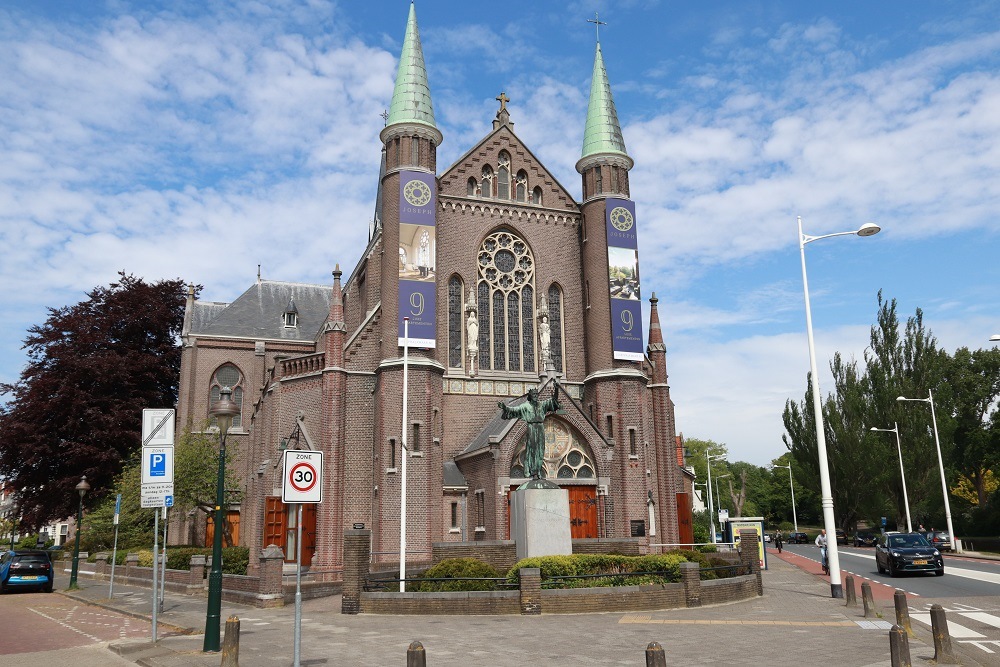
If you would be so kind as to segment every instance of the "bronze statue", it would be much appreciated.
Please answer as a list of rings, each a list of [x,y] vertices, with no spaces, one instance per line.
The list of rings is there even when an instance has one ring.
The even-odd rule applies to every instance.
[[[498,402],[504,419],[518,418],[524,421],[527,426],[524,460],[524,475],[532,480],[545,480],[546,476],[544,461],[545,442],[544,421],[547,414],[561,409],[555,395],[543,402],[538,402],[538,389],[530,388],[527,394],[527,401],[519,405],[509,406],[502,402]]]

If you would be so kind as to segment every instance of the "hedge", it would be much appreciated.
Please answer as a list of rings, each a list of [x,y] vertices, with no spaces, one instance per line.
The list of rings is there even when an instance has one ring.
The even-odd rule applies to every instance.
[[[442,561],[424,572],[418,579],[460,579],[464,578],[497,579],[503,577],[493,566],[474,558],[451,558]],[[496,590],[496,581],[419,581],[411,586],[410,590],[416,592],[470,591],[489,591]]]

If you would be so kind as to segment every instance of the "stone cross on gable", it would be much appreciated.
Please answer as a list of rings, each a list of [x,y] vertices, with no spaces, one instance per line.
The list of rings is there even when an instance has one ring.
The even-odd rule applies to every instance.
[[[500,102],[500,112],[506,111],[506,103],[510,101],[510,99],[503,90],[498,97],[494,98]]]

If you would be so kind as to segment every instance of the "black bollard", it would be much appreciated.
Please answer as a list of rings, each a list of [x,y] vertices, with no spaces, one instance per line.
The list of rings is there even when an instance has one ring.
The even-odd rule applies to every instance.
[[[945,611],[940,604],[933,604],[930,611],[933,639],[935,650],[934,660],[939,664],[959,664],[954,654],[950,634],[948,628]]]
[[[662,647],[659,643],[654,641],[649,643],[645,652],[646,658],[646,667],[666,667],[666,662],[665,653]]]
[[[870,584],[867,581],[862,583],[862,594],[864,610],[864,617],[867,618],[878,615],[875,608]]]
[[[912,629],[908,609],[908,605],[905,593],[897,589],[894,594],[894,602],[896,618],[896,625],[903,629],[908,637],[913,637],[914,633]]]
[[[422,643],[418,641],[414,641],[408,646],[407,655],[406,667],[426,667],[426,654]]]
[[[894,625],[889,633],[890,647],[891,667],[912,667],[907,634],[899,625]]]
[[[853,575],[847,574],[844,579],[844,586],[846,602],[846,606],[857,606],[856,592]]]
[[[239,667],[240,620],[237,616],[231,615],[226,622],[222,650],[221,667]]]

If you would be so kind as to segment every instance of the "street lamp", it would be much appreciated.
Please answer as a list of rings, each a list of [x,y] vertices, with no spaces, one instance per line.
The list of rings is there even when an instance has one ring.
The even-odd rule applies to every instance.
[[[220,628],[222,581],[222,556],[223,510],[225,487],[226,435],[233,422],[235,416],[240,415],[240,408],[231,400],[232,390],[227,386],[220,390],[220,399],[213,404],[210,410],[210,415],[215,418],[218,426],[220,442],[217,481],[217,488],[215,510],[213,522],[214,528],[212,558],[212,565],[209,576],[208,602],[203,647],[203,652],[220,651]]]
[[[989,341],[992,342],[1000,342],[1000,334],[995,334],[990,337]]]
[[[898,429],[898,423],[895,421],[893,429],[887,429],[871,427],[869,431],[878,432],[890,432],[895,433],[897,442],[897,447],[899,458],[900,469],[907,523],[907,532],[912,532],[912,525],[905,478],[901,448],[900,437]]]
[[[945,473],[941,451],[938,430],[936,423],[936,415],[933,400],[933,394],[930,389],[928,398],[908,398],[901,396],[897,397],[897,401],[910,401],[925,402],[930,404],[932,415],[932,422],[934,431],[939,469],[945,508],[945,514],[948,532],[952,540],[953,544],[957,545],[957,539],[953,529],[948,489],[945,477]],[[955,550],[961,551],[956,545]]]
[[[708,486],[707,492],[709,503],[709,510],[711,537],[711,543],[716,545],[715,520],[711,489],[712,491],[711,464],[712,459],[721,459],[725,457],[725,455],[711,455],[706,452],[706,460],[708,480]]]
[[[821,501],[824,519],[824,525],[827,535],[835,538],[837,525],[835,518],[825,433],[823,422],[821,398],[818,377],[805,256],[805,245],[816,240],[845,235],[871,236],[878,233],[881,228],[873,223],[866,223],[856,230],[816,236],[805,235],[802,231],[801,215],[797,219],[802,272],[812,388],[821,488]],[[836,539],[829,539],[827,553],[830,573],[831,597],[842,598],[843,593],[839,563],[839,554]]]
[[[69,589],[78,589],[77,581],[79,565],[80,535],[82,524],[82,503],[84,495],[92,488],[86,480],[86,476],[82,476],[80,482],[74,487],[79,495],[78,509],[76,523],[75,547],[70,581],[69,584]]]
[[[789,472],[789,480],[791,495],[794,531],[798,532],[796,508],[795,505],[794,488],[792,478],[792,472],[791,465],[778,465],[774,464],[772,468],[787,468]]]
[[[716,503],[721,511],[722,508],[721,503],[721,496],[719,492],[718,481],[721,479],[732,477],[733,476],[729,474],[716,477],[715,481],[716,499]]]

